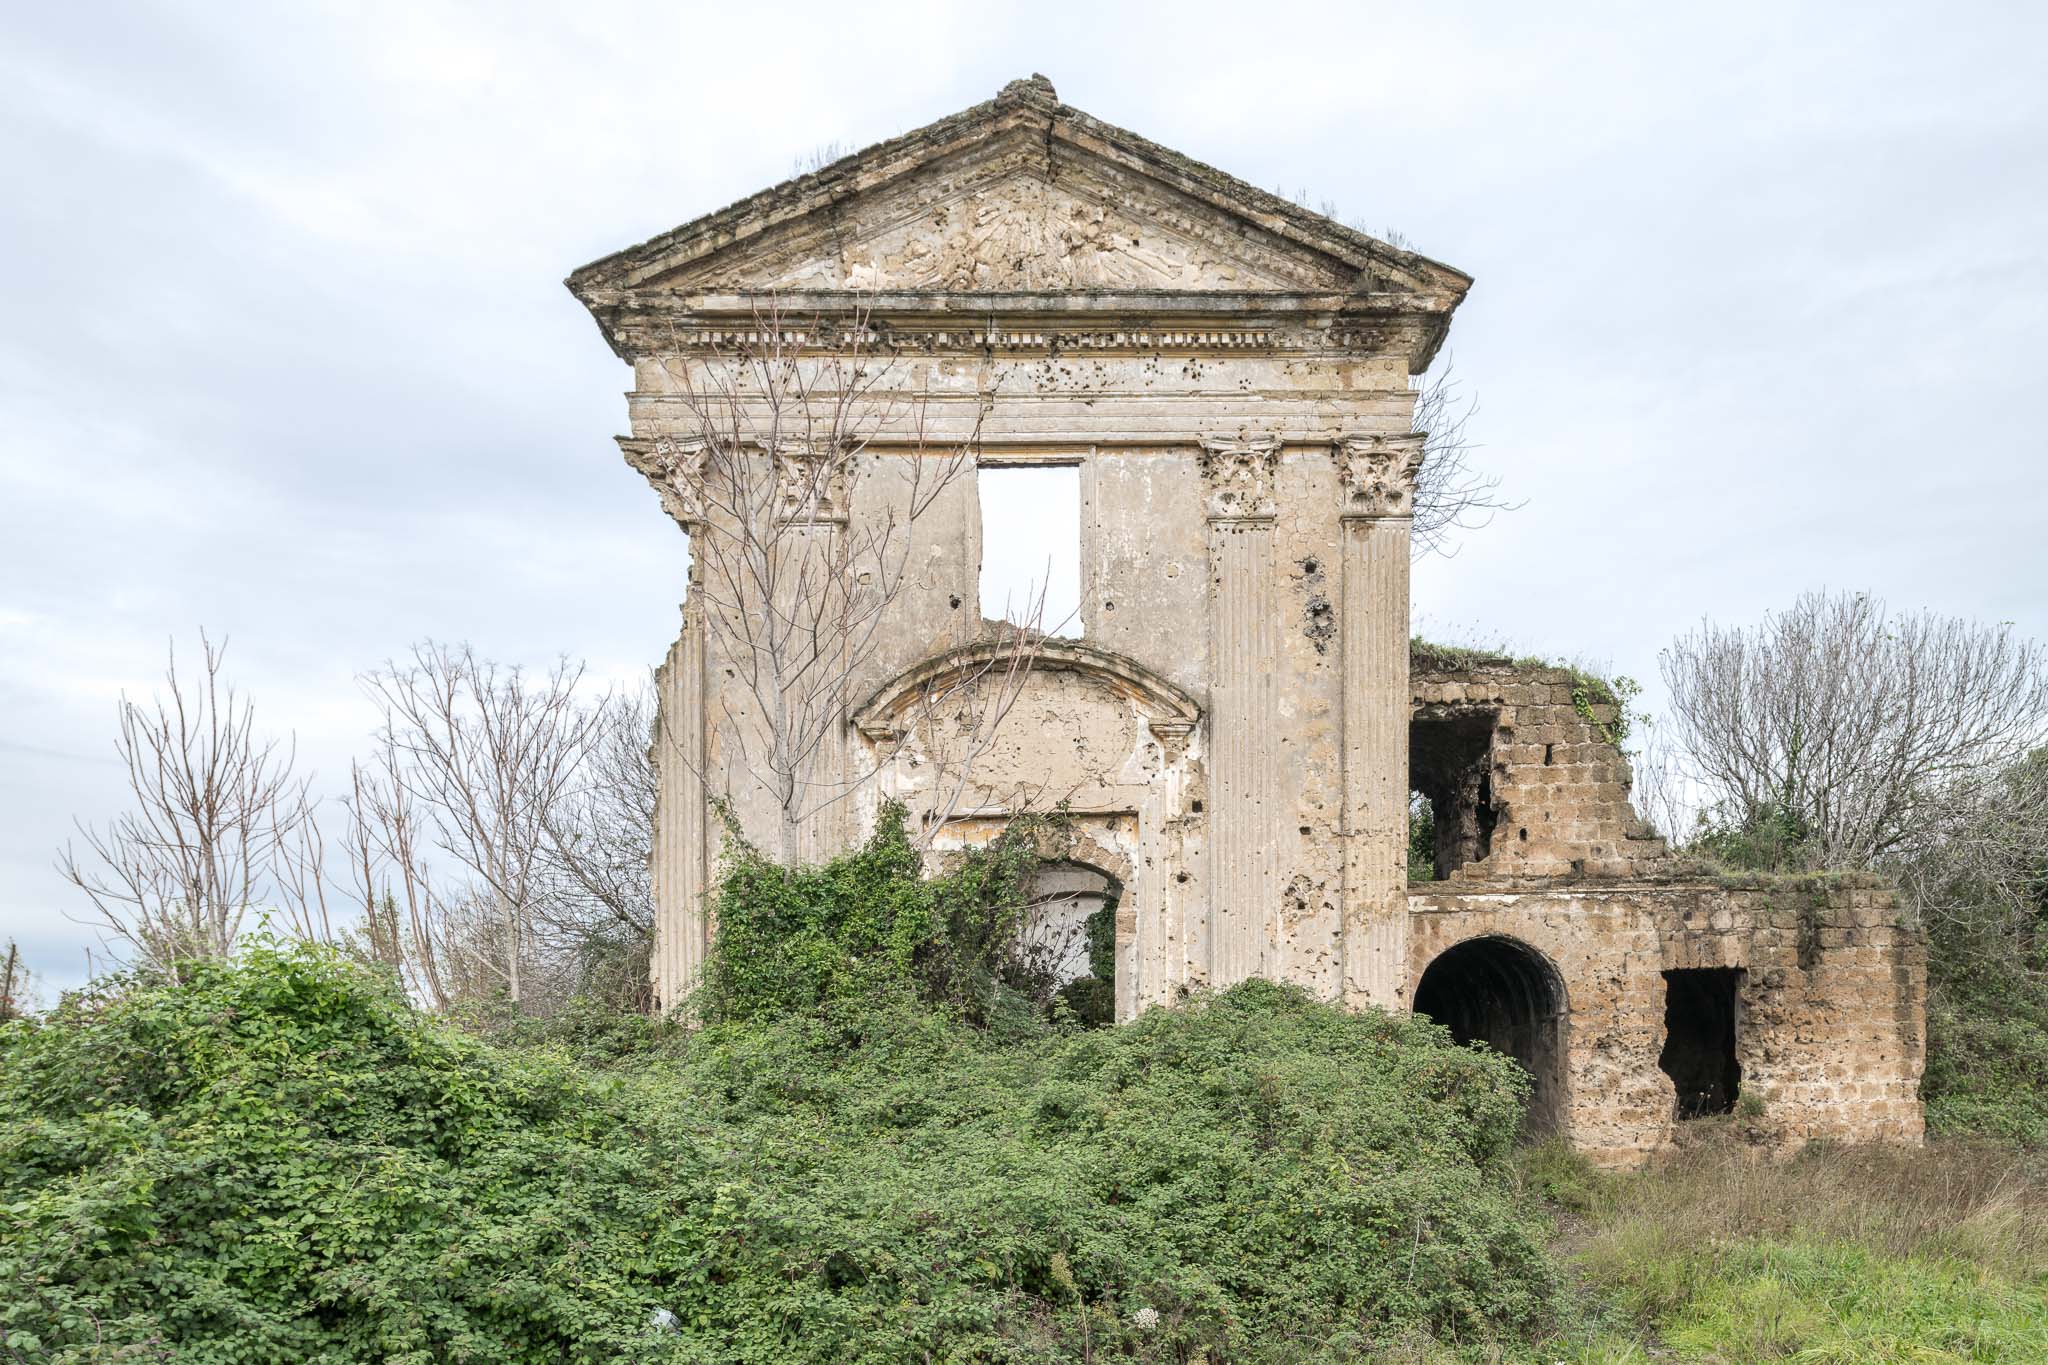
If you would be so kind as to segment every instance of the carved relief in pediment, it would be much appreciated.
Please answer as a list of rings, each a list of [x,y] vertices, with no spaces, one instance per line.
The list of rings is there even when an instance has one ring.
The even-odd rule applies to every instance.
[[[783,265],[762,284],[777,289],[1024,291],[1076,289],[1287,290],[1335,286],[1338,277],[1325,267],[1258,244],[1218,224],[1205,227],[1187,213],[1133,200],[1079,193],[1028,175],[1013,175],[940,202],[870,208],[880,226],[842,230],[837,252]]]

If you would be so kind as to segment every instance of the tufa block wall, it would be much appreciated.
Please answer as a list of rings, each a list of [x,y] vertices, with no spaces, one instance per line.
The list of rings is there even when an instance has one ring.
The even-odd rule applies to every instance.
[[[1571,670],[1488,657],[1452,659],[1419,646],[1413,661],[1415,789],[1432,799],[1447,876],[1410,885],[1409,1005],[1443,1011],[1455,1032],[1513,1051],[1537,1079],[1532,1127],[1560,1133],[1601,1163],[1632,1166],[1674,1143],[1686,1121],[1726,1113],[1758,1143],[1787,1151],[1812,1140],[1919,1142],[1924,1132],[1917,1085],[1924,1065],[1925,943],[1903,920],[1895,888],[1878,877],[1832,875],[1792,878],[1721,878],[1673,856],[1643,829],[1628,802],[1629,768],[1612,735],[1617,713]],[[1486,1000],[1488,1008],[1458,1013],[1459,998]]]

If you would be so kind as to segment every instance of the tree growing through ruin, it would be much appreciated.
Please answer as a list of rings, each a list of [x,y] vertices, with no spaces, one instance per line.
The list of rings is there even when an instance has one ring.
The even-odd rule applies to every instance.
[[[1994,799],[1998,784],[2042,739],[2048,720],[2048,652],[2014,635],[2009,624],[1987,625],[1928,612],[1899,614],[1866,594],[1812,592],[1755,627],[1721,627],[1707,620],[1659,654],[1669,698],[1671,732],[1715,824],[1781,845],[1786,861],[1831,868],[1867,868],[1901,857],[1937,839],[1941,813]]]
[[[840,771],[831,758],[855,698],[851,688],[910,581],[921,547],[918,530],[940,498],[977,467],[982,422],[994,392],[982,392],[968,429],[936,438],[927,430],[927,400],[860,308],[841,318],[788,319],[773,300],[756,308],[750,328],[693,355],[679,339],[663,363],[685,416],[679,431],[638,461],[678,520],[691,530],[692,588],[709,651],[729,673],[713,719],[725,745],[728,771],[760,785],[777,813],[770,843],[784,865],[798,860],[803,827],[877,777],[888,758],[869,771]],[[975,737],[956,761],[970,762],[1014,704],[1042,636],[1037,618],[999,631],[1000,648],[968,674],[954,676],[929,702]],[[928,840],[943,822],[944,811],[928,816],[923,835]],[[848,500],[858,485],[865,505],[854,516]],[[689,762],[679,747],[669,746],[663,761]],[[948,785],[966,790],[956,771]]]
[[[222,679],[226,643],[216,644],[202,632],[198,673],[181,672],[175,645],[169,651],[162,690],[147,705],[121,697],[115,746],[132,804],[104,827],[78,823],[79,843],[67,844],[57,863],[63,876],[84,894],[93,911],[90,921],[123,945],[133,964],[175,974],[184,961],[227,957],[252,909],[275,903],[295,850],[313,818],[308,779],[295,774],[294,745],[257,734],[253,704]]]

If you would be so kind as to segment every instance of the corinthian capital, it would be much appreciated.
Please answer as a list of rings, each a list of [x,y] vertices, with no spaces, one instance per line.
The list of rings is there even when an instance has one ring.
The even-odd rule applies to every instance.
[[[1337,443],[1336,456],[1341,485],[1341,515],[1346,518],[1412,517],[1416,479],[1424,459],[1424,434],[1383,435],[1343,437]]]
[[[831,447],[792,442],[783,444],[773,452],[777,520],[783,524],[843,524],[847,519],[846,479],[848,459],[844,452]]]
[[[653,440],[621,438],[620,444],[626,460],[659,493],[664,510],[687,532],[694,533],[706,517],[707,443],[702,440],[667,438]]]
[[[1275,514],[1271,489],[1281,441],[1275,436],[1255,439],[1202,439],[1200,462],[1206,488],[1207,518],[1213,522],[1250,521],[1271,521]]]

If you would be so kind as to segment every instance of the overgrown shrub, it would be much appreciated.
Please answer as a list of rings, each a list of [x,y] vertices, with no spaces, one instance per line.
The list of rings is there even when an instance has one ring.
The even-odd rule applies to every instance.
[[[711,909],[719,929],[692,1009],[710,1021],[740,1022],[811,1011],[832,1000],[874,999],[907,988],[925,1002],[983,1022],[1021,987],[1016,952],[1029,877],[1038,865],[1039,822],[1017,822],[988,846],[963,852],[947,876],[922,878],[921,857],[908,835],[900,805],[883,810],[874,833],[862,846],[821,866],[785,868],[733,833]]]
[[[2048,1150],[2048,978],[2015,968],[2003,971],[1980,966],[1970,971],[1934,971],[1927,1000],[1928,1054],[1921,1090],[1929,1131],[1938,1135],[1983,1137]]]
[[[1090,915],[1083,925],[1088,973],[1058,988],[1058,998],[1076,1021],[1085,1027],[1103,1027],[1113,1024],[1115,1019],[1115,924],[1119,899],[1112,895]]]
[[[1555,1292],[1540,1233],[1507,1184],[1524,1083],[1507,1059],[1454,1046],[1428,1021],[1343,1011],[1256,981],[1113,1030],[1080,1030],[1006,999],[975,941],[1014,870],[1007,849],[927,883],[889,835],[805,874],[737,864],[720,891],[721,934],[748,936],[756,961],[722,953],[700,1031],[585,1027],[537,1042],[515,1030],[490,1043],[412,1011],[389,980],[315,950],[258,946],[177,986],[130,979],[69,1000],[47,1018],[0,1028],[0,1343],[18,1360],[351,1361],[786,1361],[1349,1360],[1396,1336],[1481,1339],[1541,1324]],[[968,949],[945,939],[965,919]]]

